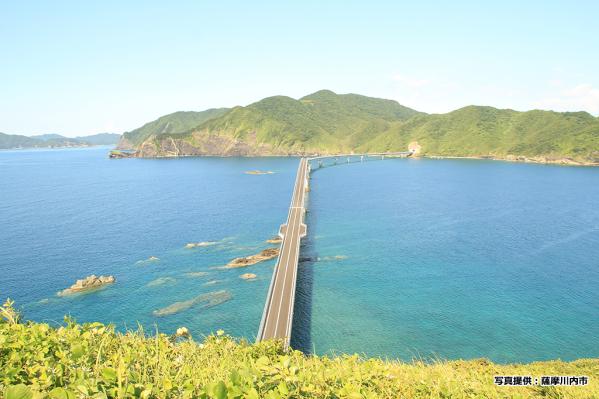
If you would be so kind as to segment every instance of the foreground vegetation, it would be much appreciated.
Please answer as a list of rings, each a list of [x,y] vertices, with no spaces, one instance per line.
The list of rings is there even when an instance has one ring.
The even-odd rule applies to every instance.
[[[296,351],[285,352],[278,342],[256,344],[236,340],[219,332],[206,338],[200,345],[190,337],[177,337],[160,334],[146,336],[142,330],[120,334],[113,327],[97,323],[79,324],[65,318],[65,325],[55,328],[45,324],[29,322],[20,323],[11,303],[7,302],[0,310],[0,394],[6,399],[47,398],[59,399],[78,398],[295,398],[506,398],[599,398],[599,359],[585,359],[572,362],[551,361],[519,365],[498,365],[485,360],[436,362],[428,364],[421,362],[408,363],[361,358],[357,356],[308,356]],[[500,387],[493,384],[495,375],[530,375],[534,377],[545,375],[587,375],[590,383],[583,387]]]

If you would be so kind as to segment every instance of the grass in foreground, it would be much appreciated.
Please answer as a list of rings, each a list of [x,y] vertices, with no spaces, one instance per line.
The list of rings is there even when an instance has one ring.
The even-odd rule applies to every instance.
[[[63,327],[54,328],[42,323],[20,323],[10,301],[0,308],[0,393],[6,399],[47,398],[59,399],[80,398],[294,398],[541,398],[599,398],[599,359],[584,359],[572,362],[552,361],[518,365],[499,365],[483,360],[437,362],[432,364],[419,362],[409,363],[361,358],[355,355],[338,357],[308,356],[298,351],[285,352],[279,342],[251,344],[243,340],[239,341],[220,333],[207,337],[201,345],[190,338],[181,339],[161,334],[149,337],[141,331],[118,334],[113,327],[97,323],[78,324],[68,319]],[[493,384],[495,375],[530,375],[534,378],[544,375],[587,375],[590,383],[583,387],[500,387]]]

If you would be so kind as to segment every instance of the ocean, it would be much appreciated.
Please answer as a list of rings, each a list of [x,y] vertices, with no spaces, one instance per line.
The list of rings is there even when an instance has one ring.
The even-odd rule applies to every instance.
[[[313,171],[307,209],[308,236],[303,241],[298,277],[292,346],[312,354],[353,353],[406,360],[425,359],[487,358],[499,362],[522,362],[560,358],[566,360],[599,356],[596,340],[599,335],[599,190],[599,169],[471,160],[389,159],[327,167]],[[241,158],[107,159],[108,148],[0,151],[0,299],[13,298],[26,319],[58,325],[66,314],[80,322],[97,321],[115,324],[119,330],[143,328],[147,332],[173,333],[177,327],[187,326],[196,340],[219,329],[233,336],[255,340],[275,259],[237,270],[223,268],[232,258],[251,255],[272,246],[264,241],[275,235],[287,216],[298,158]],[[95,292],[59,297],[56,293],[90,274],[115,276],[117,282]],[[243,173],[255,169],[275,172],[264,176]],[[242,273],[256,273],[255,281],[239,278]],[[201,246],[186,249],[186,244],[200,242]]]

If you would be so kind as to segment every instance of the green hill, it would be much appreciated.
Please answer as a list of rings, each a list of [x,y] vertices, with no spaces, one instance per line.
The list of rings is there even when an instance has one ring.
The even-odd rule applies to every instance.
[[[38,148],[51,148],[74,147],[84,147],[96,145],[111,145],[116,144],[119,140],[120,134],[103,133],[87,136],[80,136],[75,138],[71,138],[56,134],[46,134],[31,136],[16,135],[0,133],[0,149]]]
[[[38,148],[72,147],[78,147],[89,146],[89,143],[77,139],[69,138],[55,134],[42,135],[30,137],[21,135],[16,135],[0,133],[0,149]]]
[[[363,151],[382,151],[406,148],[410,142],[417,141],[422,147],[425,154],[448,156],[485,156],[502,158],[510,156],[543,157],[550,159],[567,158],[589,162],[599,162],[599,120],[586,112],[566,113],[539,110],[524,112],[496,109],[491,107],[470,106],[445,114],[413,118],[397,127],[384,133],[359,149]]]
[[[345,151],[357,147],[369,139],[371,134],[391,128],[397,122],[419,114],[418,112],[403,106],[394,101],[371,98],[354,94],[338,95],[330,91],[323,90],[297,100],[283,96],[269,97],[245,107],[238,107],[223,116],[204,123],[196,128],[199,131],[232,137],[239,140],[254,140],[258,143],[265,143],[285,151]]]
[[[394,101],[374,98],[353,94],[338,95],[326,89],[296,100],[283,96],[270,97],[244,107],[221,110],[207,118],[195,118],[198,113],[178,113],[167,115],[124,136],[137,151],[137,157],[196,155],[250,155],[298,155],[320,153],[405,151],[410,143],[417,142],[423,155],[490,157],[508,159],[524,158],[536,161],[599,163],[599,119],[584,112],[568,112],[536,111],[520,112],[481,106],[470,106],[444,114],[425,114],[403,106]]]
[[[181,111],[166,115],[146,124],[141,127],[129,132],[123,134],[119,148],[126,149],[138,146],[152,135],[159,135],[171,133],[180,133],[185,132],[201,124],[206,121],[224,114],[229,109],[225,108],[209,109],[201,112],[187,111]]]
[[[41,140],[43,141],[58,140],[66,139],[66,137],[59,134],[55,134],[52,133],[48,134],[43,134],[39,135],[31,136],[31,138]]]
[[[120,134],[112,133],[100,133],[86,136],[80,136],[76,137],[77,140],[86,142],[92,145],[116,145],[118,142],[121,136]]]
[[[13,135],[2,133],[0,133],[0,149],[23,148],[30,147],[34,147],[37,145],[44,146],[43,140],[34,139],[30,137],[19,135]]]

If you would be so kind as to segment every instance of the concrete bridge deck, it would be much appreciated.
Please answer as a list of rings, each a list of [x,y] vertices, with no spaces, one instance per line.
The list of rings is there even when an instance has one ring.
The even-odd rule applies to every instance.
[[[353,161],[360,162],[369,157],[376,157],[382,159],[386,157],[405,157],[410,156],[412,152],[398,152],[394,153],[358,154],[347,154],[301,158],[298,168],[291,202],[286,223],[280,227],[279,234],[282,238],[281,248],[273,274],[270,285],[256,341],[271,339],[282,339],[287,348],[290,343],[296,287],[297,273],[300,250],[300,242],[307,232],[307,228],[304,223],[305,209],[305,201],[312,161],[317,161],[319,168],[324,160],[329,159],[334,160],[335,164]]]
[[[293,318],[293,311],[295,295],[295,289],[300,248],[300,239],[306,235],[306,227],[304,223],[305,207],[305,194],[307,186],[308,172],[308,164],[306,158],[302,158],[299,165],[291,203],[286,224],[281,226],[279,234],[283,239],[268,294],[258,334],[257,341],[269,339],[283,339],[288,347],[291,334],[291,329]]]

